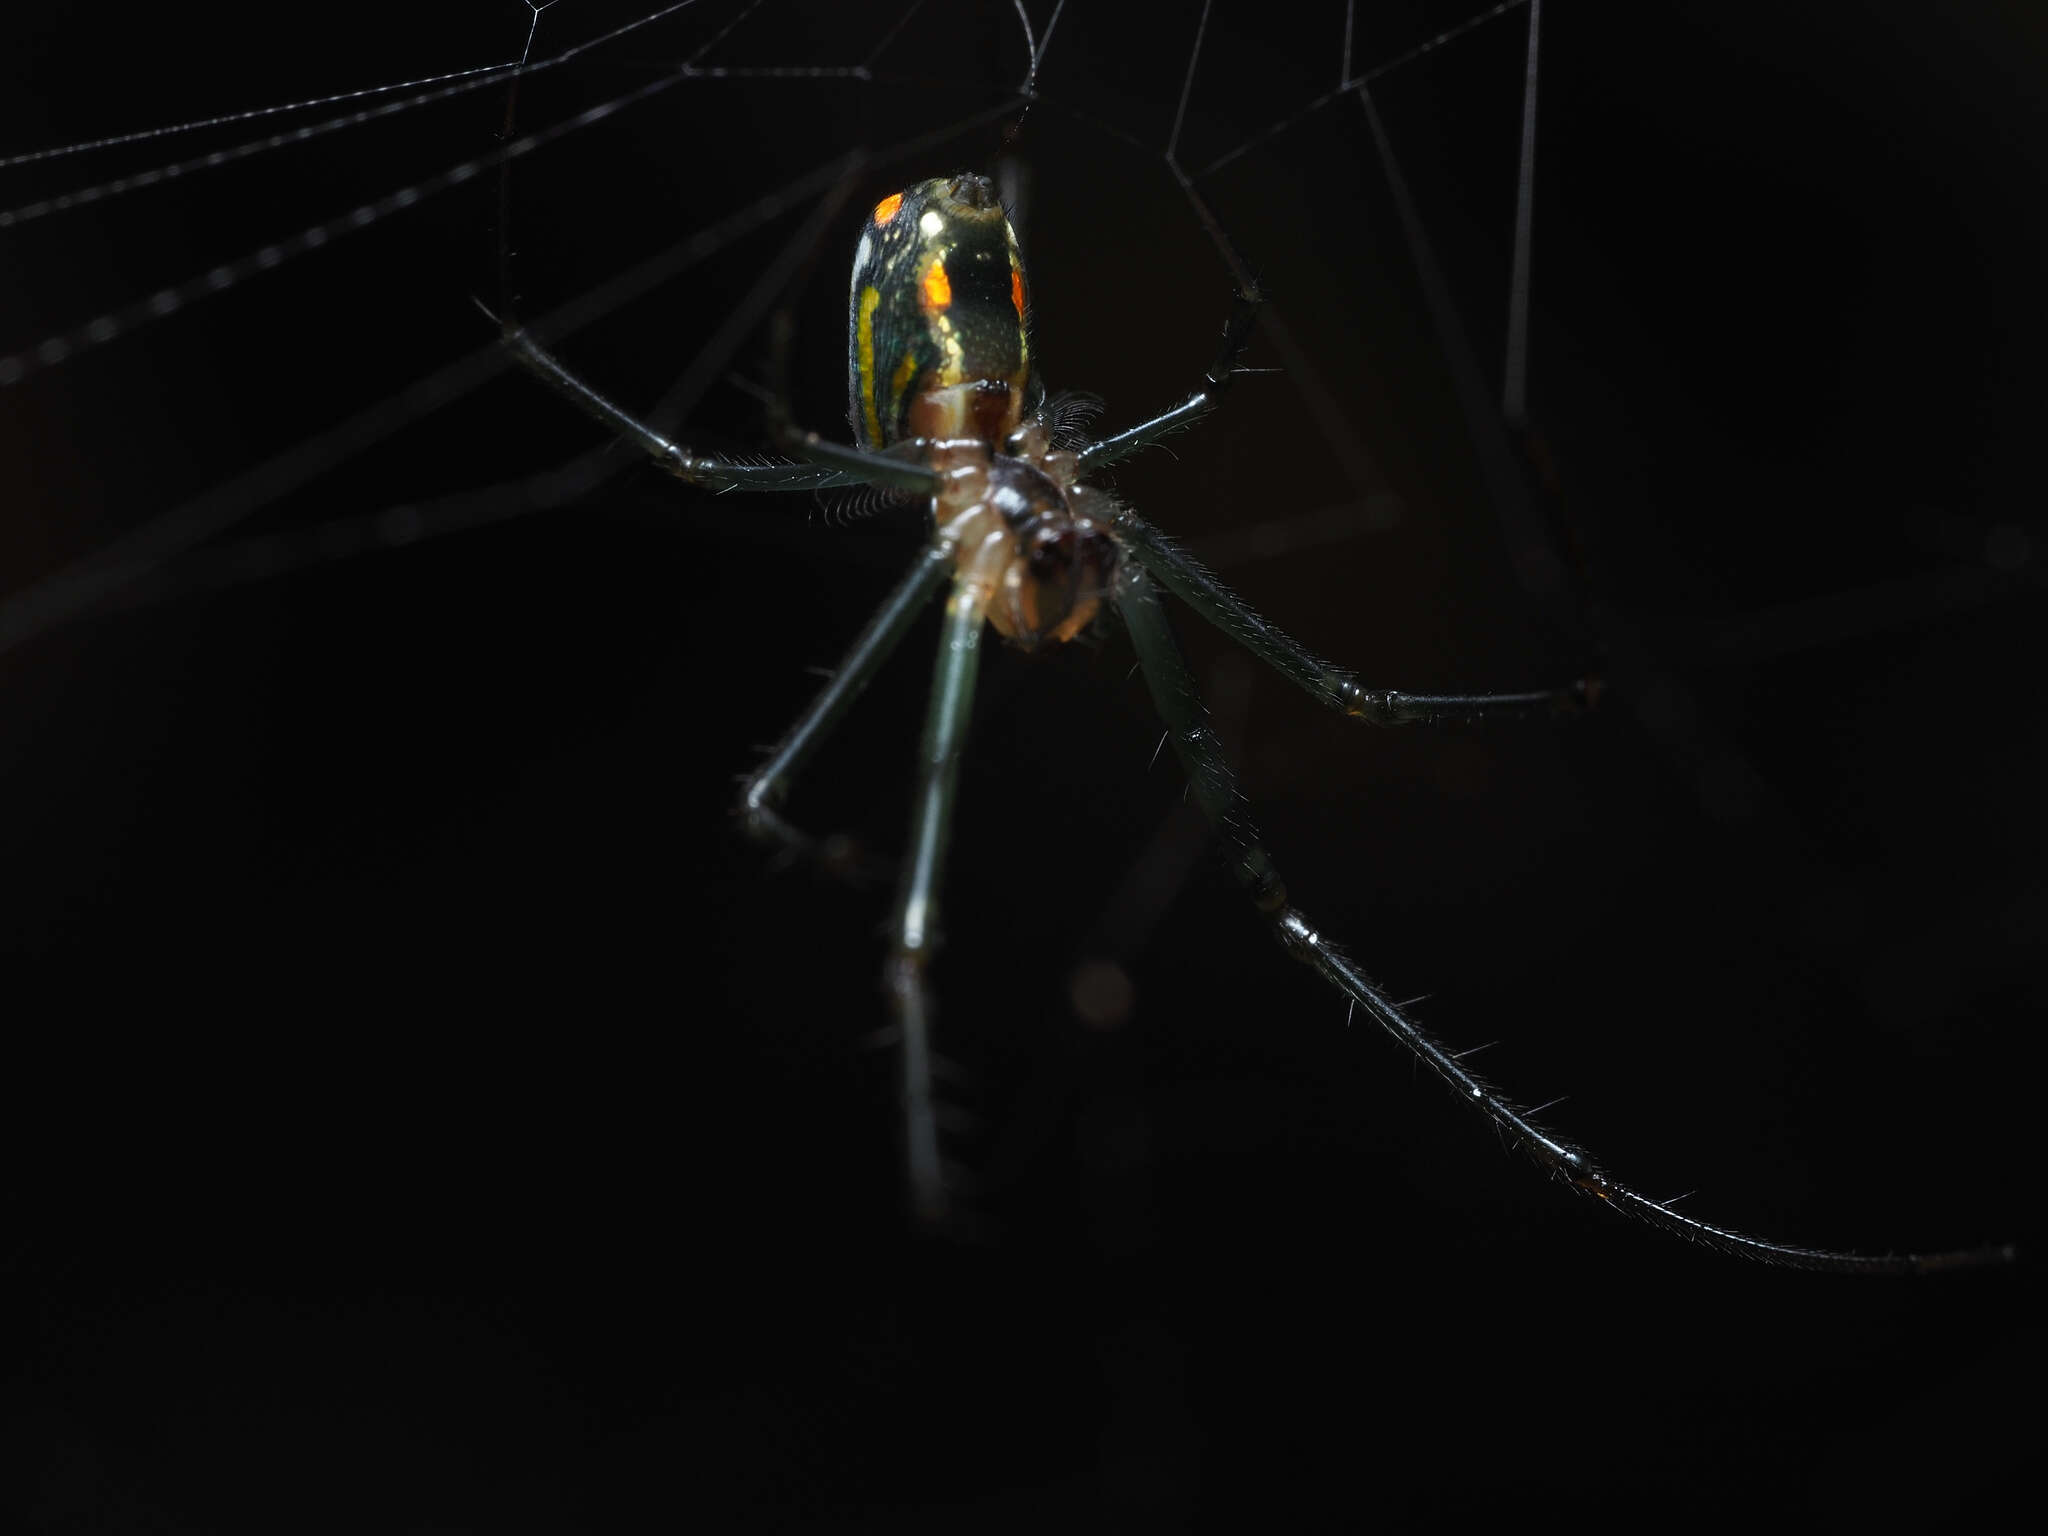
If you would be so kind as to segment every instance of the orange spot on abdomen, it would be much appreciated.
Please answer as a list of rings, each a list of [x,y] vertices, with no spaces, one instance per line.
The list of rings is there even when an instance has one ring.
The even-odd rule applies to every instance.
[[[899,210],[903,200],[903,193],[899,192],[882,199],[873,209],[872,216],[873,223],[878,227],[885,226],[891,221]]]
[[[924,274],[923,291],[924,307],[928,313],[935,313],[945,310],[953,302],[949,277],[941,260],[934,259]]]
[[[1020,321],[1025,317],[1025,292],[1021,268],[1012,260],[1012,294],[1013,306]]]

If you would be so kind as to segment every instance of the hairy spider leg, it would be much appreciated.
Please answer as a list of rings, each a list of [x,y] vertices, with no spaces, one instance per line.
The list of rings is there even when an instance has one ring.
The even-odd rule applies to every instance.
[[[987,611],[988,584],[971,568],[956,578],[946,611],[921,742],[912,825],[891,930],[891,949],[885,972],[885,987],[898,1031],[906,1164],[912,1215],[924,1227],[942,1225],[950,1207],[942,1173],[932,1081],[930,961],[939,941],[940,906],[946,853],[952,827],[959,765],[966,738]],[[941,545],[949,562],[953,551]]]
[[[810,702],[761,765],[745,780],[738,808],[743,827],[756,839],[781,845],[794,854],[817,854],[818,842],[795,827],[780,814],[791,783],[901,641],[908,628],[953,571],[952,553],[944,544],[930,544],[868,620],[821,691]]]
[[[1353,674],[1317,657],[1259,615],[1163,533],[1123,506],[1118,506],[1117,536],[1165,586],[1202,616],[1320,702],[1345,715],[1383,726],[1582,712],[1594,702],[1601,688],[1597,679],[1582,678],[1555,688],[1504,693],[1428,694],[1363,688]],[[1215,411],[1234,378],[1245,371],[1239,364],[1264,297],[1254,288],[1239,292],[1216,353],[1197,388],[1180,403],[1154,417],[1078,450],[1077,466],[1080,476],[1119,463]]]
[[[1152,701],[1165,724],[1195,798],[1222,838],[1223,852],[1230,869],[1289,955],[1314,971],[1362,1010],[1403,1048],[1432,1068],[1458,1095],[1493,1123],[1508,1141],[1557,1178],[1623,1212],[1680,1237],[1738,1257],[1793,1268],[1844,1273],[1915,1274],[2008,1261],[2015,1255],[2010,1244],[1941,1252],[1872,1256],[1779,1244],[1689,1218],[1602,1172],[1585,1151],[1544,1129],[1460,1062],[1457,1056],[1409,1018],[1294,906],[1250,816],[1249,807],[1219,741],[1208,725],[1206,709],[1179,649],[1158,588],[1146,574],[1140,557],[1128,564],[1114,606],[1131,636]]]
[[[520,326],[506,325],[502,343],[516,361],[600,423],[636,444],[664,470],[686,481],[714,489],[773,491],[873,484],[929,497],[935,488],[938,477],[915,462],[829,442],[814,433],[788,426],[778,431],[778,445],[800,461],[786,464],[749,465],[697,454],[646,425],[577,376]]]
[[[1285,632],[1262,617],[1168,537],[1127,508],[1119,507],[1115,528],[1120,540],[1157,580],[1209,622],[1319,702],[1344,716],[1383,726],[1578,713],[1591,706],[1601,692],[1598,679],[1582,678],[1556,688],[1505,693],[1427,694],[1363,687],[1354,674],[1314,655]]]
[[[1184,430],[1217,408],[1234,378],[1243,371],[1238,362],[1250,339],[1251,329],[1263,297],[1257,290],[1241,291],[1225,325],[1217,354],[1203,374],[1201,384],[1178,404],[1125,430],[1083,447],[1077,454],[1078,473],[1083,476],[1121,462],[1175,432]]]

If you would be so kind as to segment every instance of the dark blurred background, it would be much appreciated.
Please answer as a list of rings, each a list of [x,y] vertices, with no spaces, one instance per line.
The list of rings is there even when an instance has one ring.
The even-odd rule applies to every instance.
[[[29,1531],[627,1531],[686,1525],[1168,1528],[1336,1509],[1399,1529],[1544,1509],[1586,1520],[1984,1514],[2019,1492],[2020,1421],[2007,1400],[2041,1361],[2025,1268],[1891,1283],[1762,1271],[1666,1240],[1551,1186],[1275,947],[1205,851],[1119,633],[1034,659],[990,649],[962,791],[939,992],[969,1229],[952,1243],[906,1236],[878,976],[889,895],[771,866],[730,827],[732,794],[918,545],[916,516],[844,517],[844,501],[698,496],[616,453],[569,496],[546,473],[597,445],[586,420],[509,374],[424,412],[399,391],[491,342],[471,299],[539,317],[694,231],[711,249],[672,284],[560,343],[569,362],[638,407],[702,368],[692,442],[758,449],[766,327],[706,354],[779,257],[802,254],[792,388],[805,421],[843,421],[843,265],[861,209],[909,179],[996,161],[1024,54],[1013,9],[808,5],[702,7],[527,83],[516,126],[533,130],[700,62],[778,71],[688,80],[518,161],[505,279],[491,173],[26,379],[0,412],[0,577],[14,594],[201,496],[236,525],[1,655],[0,1510]],[[1863,6],[1851,26],[1749,4],[1598,8],[1550,1],[1544,23],[1527,432],[1467,413],[1459,355],[1499,394],[1526,23],[1517,9],[1372,82],[1373,100],[1464,337],[1447,345],[1356,97],[1260,137],[1341,79],[1342,5],[1313,24],[1220,4],[1186,106],[1179,156],[1200,191],[1273,297],[1227,412],[1113,479],[1303,641],[1390,687],[1521,687],[1598,671],[1603,709],[1566,725],[1369,734],[1329,717],[1189,623],[1182,635],[1297,900],[1421,1018],[1518,1096],[1646,1191],[1771,1238],[1879,1252],[2030,1236],[2026,1092],[2043,1003],[2041,494],[2046,28],[2017,6]],[[1066,7],[1015,149],[1045,375],[1131,421],[1193,384],[1229,303],[1229,276],[1163,163],[1200,7]],[[3,63],[9,153],[462,68],[519,52],[525,9],[482,2],[416,16],[90,11],[36,17]],[[7,354],[493,151],[507,101],[493,87],[0,231]],[[902,837],[935,623],[925,623],[800,786],[793,811],[886,857]],[[266,136],[269,119],[5,170],[7,208]],[[722,223],[860,145],[875,152],[810,250],[811,195],[744,232]],[[1354,74],[1471,15],[1414,3],[1357,18]],[[543,56],[634,12],[572,2],[543,17]],[[317,458],[293,446],[392,400],[388,433]],[[874,56],[869,80],[803,73]]]

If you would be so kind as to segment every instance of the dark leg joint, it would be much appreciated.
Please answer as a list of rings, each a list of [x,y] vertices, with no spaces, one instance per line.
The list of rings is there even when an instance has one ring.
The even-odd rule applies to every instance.
[[[1320,936],[1294,907],[1283,906],[1275,916],[1275,934],[1282,946],[1293,959],[1312,967],[1318,966],[1323,945]]]

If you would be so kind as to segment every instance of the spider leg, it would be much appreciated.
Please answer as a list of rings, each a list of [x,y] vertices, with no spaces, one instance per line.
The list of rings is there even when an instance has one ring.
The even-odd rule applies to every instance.
[[[936,544],[929,546],[872,615],[831,677],[777,744],[768,759],[747,778],[736,810],[748,834],[796,853],[817,854],[818,843],[785,820],[779,811],[792,781],[898,645],[906,631],[948,575],[953,561],[948,547]]]
[[[699,455],[643,423],[577,376],[522,326],[505,325],[501,342],[514,359],[597,421],[638,446],[667,471],[688,482],[716,489],[763,491],[822,488],[859,484],[881,485],[927,497],[932,494],[937,480],[931,471],[914,462],[833,443],[794,428],[778,434],[782,446],[799,457],[800,463],[750,465]]]
[[[1145,569],[1204,618],[1317,700],[1342,714],[1378,725],[1433,724],[1458,720],[1507,718],[1580,712],[1596,702],[1601,687],[1598,678],[1581,678],[1557,688],[1504,693],[1426,694],[1364,688],[1354,675],[1320,658],[1257,613],[1169,537],[1126,508],[1118,508],[1115,531]]]
[[[930,960],[937,946],[944,861],[951,828],[959,765],[970,715],[986,608],[987,584],[971,571],[956,580],[947,607],[920,750],[918,786],[909,844],[903,866],[884,983],[900,1034],[905,1147],[912,1214],[921,1225],[936,1226],[947,1216],[947,1194],[943,1184],[932,1082]],[[950,558],[951,546],[938,547]]]
[[[1152,418],[1079,450],[1078,471],[1083,476],[1119,463],[1166,436],[1186,428],[1218,407],[1223,394],[1239,371],[1238,360],[1249,341],[1251,326],[1262,298],[1255,292],[1240,292],[1224,329],[1217,354],[1205,372],[1199,387],[1178,404]]]
[[[2010,1260],[2010,1245],[1936,1253],[1869,1256],[1774,1243],[1693,1219],[1633,1190],[1599,1169],[1587,1152],[1545,1129],[1462,1064],[1459,1057],[1415,1023],[1295,908],[1249,814],[1248,805],[1207,721],[1207,714],[1179,649],[1157,589],[1142,570],[1129,570],[1116,604],[1133,642],[1155,706],[1166,724],[1196,800],[1222,835],[1230,868],[1287,952],[1326,980],[1490,1121],[1501,1135],[1553,1176],[1627,1214],[1691,1241],[1749,1260],[1811,1270],[1851,1273],[1920,1273]]]

